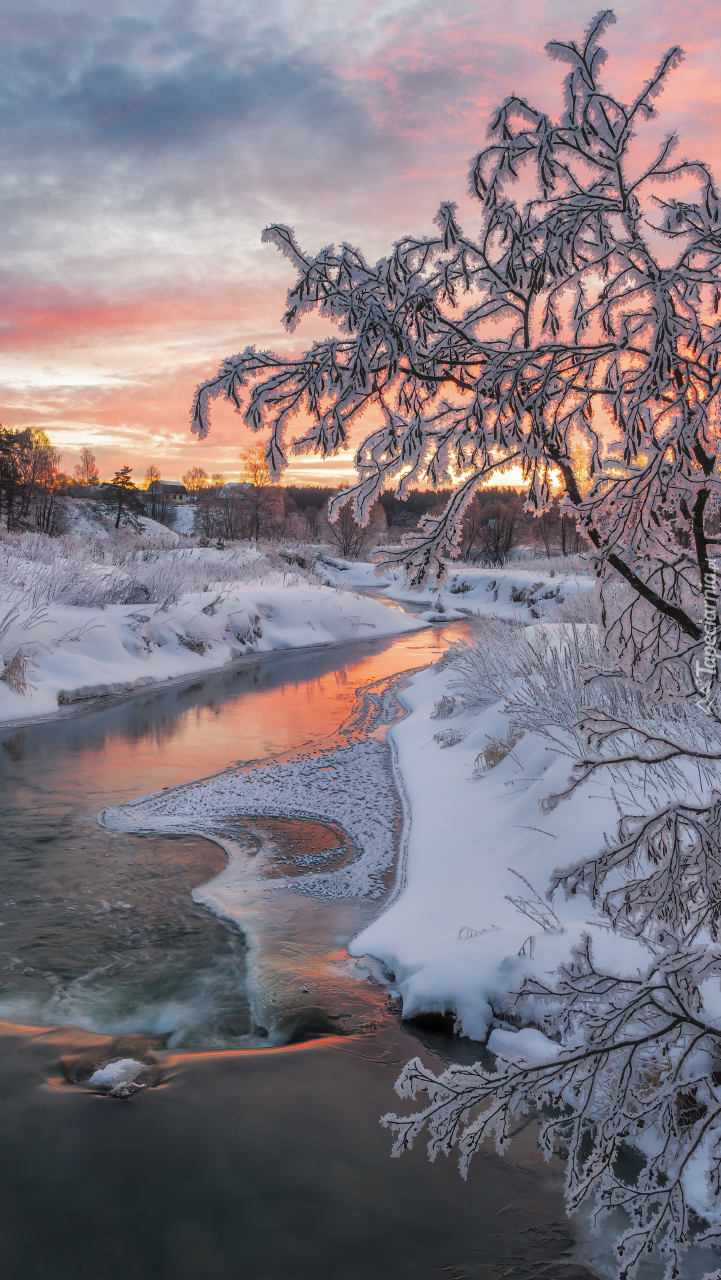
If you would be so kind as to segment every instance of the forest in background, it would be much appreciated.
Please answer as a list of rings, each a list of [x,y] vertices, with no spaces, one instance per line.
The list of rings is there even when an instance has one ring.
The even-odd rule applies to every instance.
[[[452,490],[411,490],[403,499],[388,491],[381,494],[365,528],[356,523],[349,507],[344,507],[335,523],[328,520],[328,505],[339,491],[332,487],[271,484],[267,467],[259,466],[250,448],[238,483],[229,483],[224,475],[207,476],[201,468],[193,468],[183,479],[192,501],[192,513],[185,509],[178,531],[206,542],[256,540],[328,543],[344,558],[357,559],[375,545],[392,544],[416,529],[423,518],[443,512]],[[117,524],[140,530],[140,517],[147,516],[172,530],[179,526],[179,507],[160,489],[161,473],[150,464],[143,481],[136,484],[131,467],[121,468],[112,479],[101,483],[94,454],[86,447],[72,475],[61,471],[61,455],[41,428],[12,431],[0,427],[0,526],[11,532],[39,532],[55,537],[71,531],[72,511],[68,499],[84,500],[117,519]],[[459,558],[468,563],[504,564],[517,548],[548,556],[582,554],[588,545],[573,516],[561,512],[559,496],[540,517],[525,510],[521,493],[513,487],[479,490],[465,512]]]

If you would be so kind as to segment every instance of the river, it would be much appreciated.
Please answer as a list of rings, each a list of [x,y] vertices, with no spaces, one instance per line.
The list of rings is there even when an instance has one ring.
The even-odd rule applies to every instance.
[[[560,1167],[543,1163],[536,1147],[536,1124],[528,1124],[506,1161],[484,1151],[464,1183],[450,1160],[431,1166],[422,1149],[393,1162],[379,1117],[398,1103],[392,1085],[404,1061],[420,1052],[436,1070],[445,1060],[479,1057],[479,1046],[451,1038],[438,1028],[405,1025],[372,968],[349,961],[344,946],[380,906],[377,899],[316,900],[285,887],[261,891],[273,859],[265,858],[245,931],[190,896],[226,867],[224,850],[198,835],[133,835],[105,829],[96,820],[102,810],[209,774],[329,741],[355,709],[357,688],[434,661],[463,623],[391,640],[277,655],[199,680],[99,706],[77,716],[0,733],[3,807],[0,921],[0,1250],[4,1280],[213,1280],[382,1280],[579,1278],[590,1274],[575,1262],[560,1192]],[[246,844],[262,851],[266,842],[285,872],[296,858],[347,856],[342,832],[331,824],[256,822],[247,823]],[[94,1070],[118,1056],[145,1061],[148,1087],[125,1100],[106,1096],[88,1083]],[[258,1025],[258,973],[269,1015]]]

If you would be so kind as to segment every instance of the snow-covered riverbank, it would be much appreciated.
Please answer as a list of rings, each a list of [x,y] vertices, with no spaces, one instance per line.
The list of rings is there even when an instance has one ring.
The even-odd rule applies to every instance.
[[[313,547],[239,544],[204,548],[183,542],[160,527],[161,537],[148,530],[142,535],[96,522],[57,539],[30,533],[0,534],[0,724],[43,718],[91,698],[121,694],[169,680],[194,679],[249,655],[343,643],[363,638],[393,636],[422,627],[424,623],[353,590],[351,583],[331,583]]]
[[[311,583],[273,587],[257,584],[219,583],[216,590],[190,592],[166,604],[110,604],[101,609],[53,603],[45,607],[14,607],[11,601],[0,601],[0,616],[8,625],[1,642],[6,664],[0,682],[0,724],[38,718],[88,698],[122,693],[168,680],[206,674],[244,656],[393,635],[416,630],[425,624],[374,600]]]
[[[501,568],[481,568],[473,566],[450,567],[447,578],[439,589],[431,580],[420,590],[410,588],[405,575],[399,568],[380,573],[374,564],[341,560],[324,555],[320,563],[325,578],[333,585],[364,589],[390,601],[411,603],[421,611],[419,616],[430,621],[450,621],[455,619],[497,616],[511,620],[526,621],[554,614],[560,607],[584,610],[584,602],[594,587],[594,577],[586,566],[567,565],[559,557],[551,562],[537,561],[529,564],[512,562]]]
[[[570,769],[569,758],[532,733],[509,747],[508,720],[500,704],[457,710],[451,718],[434,718],[440,703],[452,697],[457,671],[441,664],[414,675],[400,697],[411,714],[391,728],[406,811],[406,839],[395,893],[388,907],[350,944],[351,955],[370,954],[382,962],[403,1002],[404,1016],[452,1013],[459,1033],[481,1042],[525,972],[549,973],[565,958],[591,923],[596,954],[601,963],[633,971],[639,964],[639,946],[599,927],[587,897],[579,896],[567,902],[556,893],[552,912],[544,897],[553,869],[597,851],[605,829],[613,829],[616,811],[609,787],[596,780],[548,813],[542,812],[541,801],[565,787]],[[493,1031],[490,1047],[503,1050],[513,1032]]]
[[[412,592],[397,571],[378,578],[372,564],[339,561],[323,554],[291,564],[283,552],[240,547],[225,551],[143,544],[109,552],[71,538],[49,544],[22,539],[5,547],[4,586],[0,598],[0,649],[5,663],[0,684],[0,723],[17,723],[58,713],[91,698],[125,693],[155,684],[207,674],[243,657],[411,632],[431,621],[499,617],[518,622],[587,611],[592,578],[576,567],[510,565],[500,570],[469,568],[452,572],[443,591]],[[539,924],[517,904],[536,890],[542,896],[553,868],[598,847],[599,832],[613,825],[613,801],[598,783],[541,818],[539,801],[566,781],[569,760],[532,733],[499,754],[492,767],[478,769],[478,759],[491,743],[506,741],[509,727],[501,705],[455,709],[451,720],[434,717],[458,674],[441,664],[417,675],[403,696],[410,714],[392,729],[398,787],[407,802],[406,837],[393,903],[352,944],[353,955],[371,954],[385,965],[403,999],[405,1015],[452,1012],[463,1035],[482,1040],[511,988],[528,968],[554,969],[587,926],[589,903],[557,904],[558,920]],[[324,791],[312,811],[324,819],[339,819]],[[418,619],[389,604],[410,600],[422,610]],[[284,811],[280,797],[260,809]],[[232,776],[227,787],[238,790],[240,779]],[[221,807],[235,807],[230,795]]]

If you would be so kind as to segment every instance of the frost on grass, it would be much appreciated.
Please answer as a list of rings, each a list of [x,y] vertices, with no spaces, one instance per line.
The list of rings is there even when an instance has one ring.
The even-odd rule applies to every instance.
[[[28,678],[28,671],[37,665],[19,647],[6,662],[0,675],[0,679],[18,694],[25,695],[32,686]]]
[[[506,737],[502,738],[490,736],[487,745],[477,756],[474,763],[474,777],[480,776],[500,763],[510,754],[521,739],[523,733],[511,731]]]
[[[0,535],[0,720],[43,715],[85,699],[128,692],[164,680],[200,674],[249,655],[413,630],[420,624],[396,610],[327,583],[310,558],[305,566],[288,564],[280,549],[236,546],[223,550],[173,546],[128,534],[119,543],[67,537],[51,539],[37,534]]]
[[[15,607],[28,610],[56,605],[102,610],[112,605],[162,605],[176,601],[182,594],[215,590],[216,594],[231,583],[253,583],[267,586],[317,583],[322,580],[313,570],[314,557],[310,555],[306,570],[282,558],[282,547],[259,551],[247,544],[237,544],[223,551],[170,544],[167,538],[128,534],[118,541],[91,536],[65,535],[51,539],[42,534],[0,532],[0,600],[10,600]]]
[[[442,748],[446,748],[454,746],[464,741],[466,734],[457,729],[447,729],[437,732],[434,736],[434,740]]]

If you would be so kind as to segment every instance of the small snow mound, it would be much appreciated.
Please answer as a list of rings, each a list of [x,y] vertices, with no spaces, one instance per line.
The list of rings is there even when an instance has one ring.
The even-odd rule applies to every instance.
[[[145,1064],[129,1057],[111,1062],[95,1071],[88,1082],[91,1085],[108,1087],[115,1089],[131,1084],[144,1068]]]
[[[488,1041],[488,1047],[494,1054],[501,1054],[507,1058],[522,1057],[529,1062],[541,1062],[555,1058],[559,1051],[559,1045],[549,1039],[538,1029],[527,1027],[514,1032],[497,1028],[492,1031]]]
[[[436,608],[421,612],[417,616],[419,621],[432,623],[436,622],[444,624],[450,621],[463,621],[467,620],[467,613],[451,608],[440,610]]]

